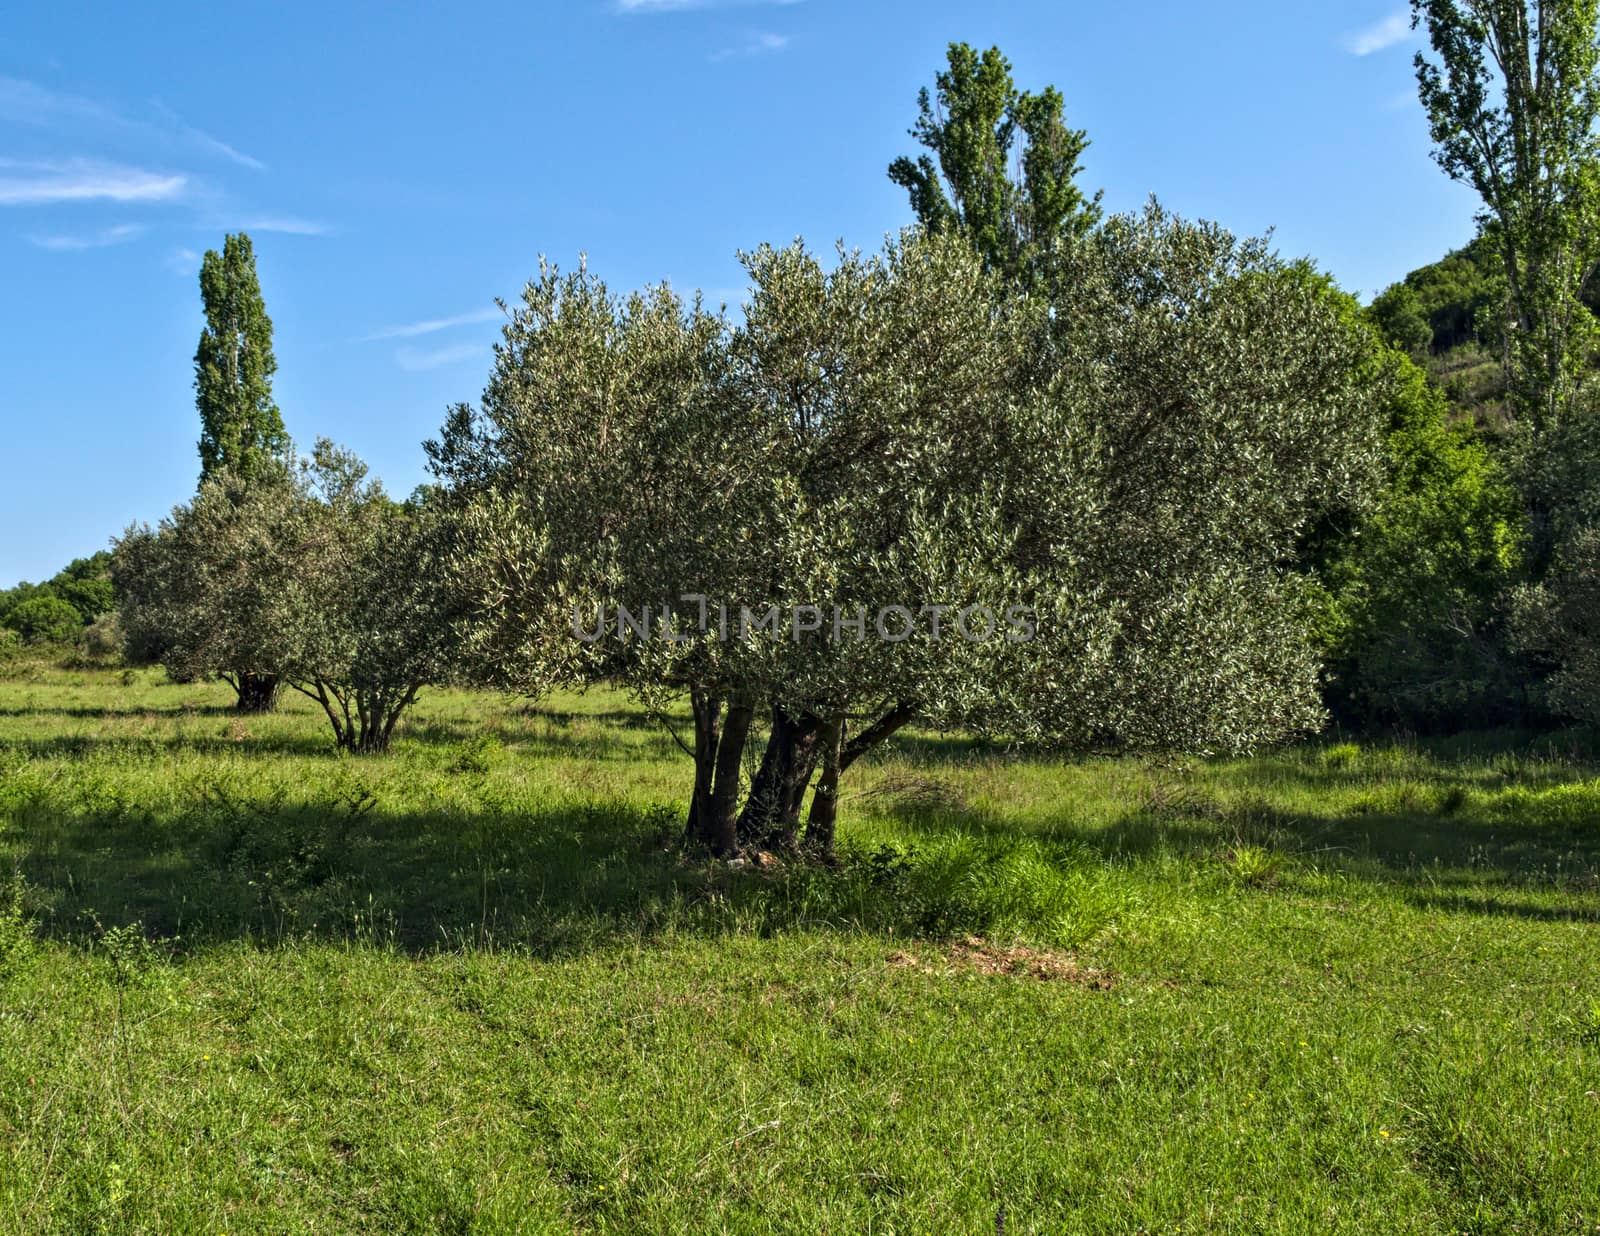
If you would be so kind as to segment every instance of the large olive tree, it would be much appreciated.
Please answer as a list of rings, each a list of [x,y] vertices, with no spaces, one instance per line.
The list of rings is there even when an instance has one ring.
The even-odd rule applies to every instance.
[[[875,258],[843,253],[830,271],[801,245],[745,255],[753,289],[738,329],[661,289],[619,301],[588,275],[542,274],[509,325],[480,411],[457,410],[432,456],[464,512],[455,572],[473,603],[470,644],[502,684],[534,691],[561,679],[617,678],[653,705],[687,692],[696,722],[689,833],[720,854],[757,841],[831,847],[840,779],[853,763],[910,721],[974,726],[1082,747],[1236,750],[1286,737],[1318,723],[1317,671],[1299,578],[1285,569],[1300,534],[1321,507],[1366,483],[1377,451],[1373,401],[1359,379],[1357,336],[1294,271],[1215,228],[1184,224],[1154,209],[1084,237],[1064,259],[1072,300],[1051,310],[1012,295],[958,236],[910,233]],[[766,748],[747,794],[739,777],[746,746],[766,721]],[[799,816],[814,775],[817,779],[803,838]]]

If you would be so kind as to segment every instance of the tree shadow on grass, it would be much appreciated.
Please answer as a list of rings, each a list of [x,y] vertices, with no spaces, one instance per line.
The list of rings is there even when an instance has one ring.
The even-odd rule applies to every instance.
[[[174,705],[127,708],[117,708],[78,706],[52,706],[0,707],[0,717],[61,717],[92,720],[165,720],[180,719],[193,716],[231,716],[246,720],[251,719],[240,713],[236,706],[223,704],[180,704]]]
[[[238,718],[247,730],[238,737],[225,731],[207,734],[98,733],[11,737],[0,740],[0,748],[29,758],[86,760],[104,756],[125,757],[132,754],[156,759],[181,753],[209,755],[280,756],[342,758],[325,722],[287,732],[248,733],[250,718]],[[441,750],[465,746],[489,736],[522,758],[562,758],[626,763],[680,752],[671,735],[662,730],[630,743],[621,743],[598,726],[592,733],[573,732],[570,727],[552,725],[538,730],[486,729],[481,721],[464,720],[459,723],[435,720],[401,727],[395,738],[394,754],[403,754],[408,747]]]
[[[714,936],[823,928],[903,935],[915,925],[892,900],[872,896],[873,872],[858,864],[832,869],[803,863],[736,869],[684,855],[676,844],[683,818],[677,806],[639,807],[617,803],[528,813],[493,809],[430,813],[369,810],[356,799],[324,806],[212,804],[164,818],[115,811],[39,820],[12,833],[43,934],[87,948],[107,929],[137,923],[146,935],[171,940],[176,955],[208,943],[239,939],[269,945],[291,940],[371,941],[416,954],[468,945],[521,949],[549,958],[672,932]]]
[[[869,853],[832,870],[802,865],[741,870],[683,859],[672,846],[682,826],[682,805],[617,802],[517,811],[484,794],[439,811],[391,811],[335,791],[322,803],[208,801],[159,814],[128,803],[81,813],[44,806],[19,816],[6,839],[19,850],[45,932],[87,948],[102,929],[138,922],[147,933],[178,940],[178,950],[217,940],[374,939],[413,952],[483,943],[553,956],[672,931],[713,935],[820,928],[927,934],[931,914],[947,932],[984,929],[967,911],[901,897],[900,871]],[[1134,804],[1108,824],[1074,819],[1068,807],[1044,819],[887,794],[866,810],[891,821],[912,847],[971,833],[997,845],[1042,843],[1067,862],[1129,865],[1174,859],[1211,863],[1241,844],[1259,846],[1296,864],[1346,871],[1356,879],[1397,886],[1418,907],[1479,914],[1591,921],[1600,902],[1583,890],[1562,901],[1563,879],[1581,889],[1600,867],[1600,822],[1577,813],[1535,820],[1484,810],[1429,810],[1296,813],[1266,801],[1253,781],[1319,793],[1350,789],[1344,773],[1301,758],[1241,767],[1232,797],[1207,797],[1211,789]],[[82,756],[105,747],[331,754],[331,743],[310,733],[279,739],[50,738],[35,744],[40,754]],[[498,736],[521,755],[633,759],[642,747],[552,724]],[[927,756],[927,765],[1059,758],[1004,752],[970,740],[918,737],[903,746]],[[444,745],[483,735],[480,725],[408,734],[406,743]],[[1535,788],[1590,781],[1590,768],[1573,768],[1530,783]]]
[[[210,755],[227,754],[269,757],[282,755],[311,756],[337,754],[332,738],[307,733],[237,739],[224,735],[189,735],[157,738],[142,734],[115,735],[55,735],[43,738],[8,738],[0,746],[29,758],[83,761],[105,756],[114,757],[138,756],[157,759],[183,753]]]

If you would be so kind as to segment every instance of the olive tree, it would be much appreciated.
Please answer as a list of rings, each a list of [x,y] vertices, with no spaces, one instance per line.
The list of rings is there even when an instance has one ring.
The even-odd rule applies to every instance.
[[[155,530],[146,525],[131,526],[115,546],[112,568],[130,660],[158,660],[176,681],[187,682],[218,675],[239,691],[244,681],[275,679],[303,615],[287,583],[295,565],[295,537],[305,531],[299,524],[301,496],[292,468],[284,464],[246,480],[228,469],[220,469],[202,481],[193,500],[177,507]]]
[[[328,442],[319,442],[313,455],[265,481],[259,474],[246,483],[225,469],[203,482],[194,500],[177,508],[159,529],[132,528],[118,544],[113,564],[124,599],[123,622],[130,648],[158,648],[160,660],[178,680],[246,673],[275,677],[320,704],[339,747],[359,754],[386,751],[397,722],[423,685],[448,676],[453,640],[448,594],[442,585],[450,531],[438,512],[425,504],[396,505],[366,475],[365,465]]]
[[[912,720],[1091,747],[1239,751],[1316,725],[1318,673],[1300,578],[1283,567],[1320,506],[1358,491],[1371,477],[1377,436],[1354,333],[1292,268],[1214,228],[1183,224],[1154,208],[1085,236],[1065,259],[1072,300],[1049,310],[1011,293],[959,236],[910,233],[873,258],[843,252],[830,270],[799,245],[744,255],[753,290],[738,329],[661,289],[617,301],[592,277],[542,273],[509,324],[480,410],[457,409],[432,456],[463,510],[453,571],[471,600],[468,644],[501,684],[532,691],[561,680],[619,679],[652,705],[686,692],[696,721],[689,833],[722,855],[754,842],[831,848],[840,781],[851,765]],[[767,746],[746,795],[740,775],[746,748],[764,720]],[[803,839],[798,817],[816,776]]]

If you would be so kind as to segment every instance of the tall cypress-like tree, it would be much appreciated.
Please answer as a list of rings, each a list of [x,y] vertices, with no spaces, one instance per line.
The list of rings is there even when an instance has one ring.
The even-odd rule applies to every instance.
[[[211,249],[204,256],[199,277],[206,322],[195,356],[195,390],[203,430],[199,445],[203,480],[222,467],[249,481],[286,455],[289,439],[271,389],[276,362],[272,344],[272,322],[267,315],[256,270],[252,242],[247,234],[227,235],[221,253]]]
[[[1064,243],[1092,229],[1100,221],[1100,194],[1088,199],[1076,184],[1081,157],[1089,144],[1085,132],[1067,125],[1062,94],[1052,86],[1037,94],[1017,91],[1010,64],[996,46],[980,53],[966,43],[949,44],[946,71],[936,74],[934,95],[925,88],[919,94],[919,117],[908,133],[931,153],[895,159],[888,169],[891,180],[907,189],[919,222],[930,231],[953,229],[968,237],[989,269],[1028,292],[1053,296],[1052,269]]]
[[[288,455],[289,439],[279,409],[272,399],[271,380],[276,369],[271,320],[267,315],[256,270],[252,241],[246,233],[226,235],[221,253],[211,249],[204,256],[199,277],[206,322],[195,354],[195,390],[202,431],[199,447],[202,481],[224,469],[248,483],[266,480]],[[276,701],[278,679],[242,668],[227,676],[237,691],[240,712],[268,712]]]

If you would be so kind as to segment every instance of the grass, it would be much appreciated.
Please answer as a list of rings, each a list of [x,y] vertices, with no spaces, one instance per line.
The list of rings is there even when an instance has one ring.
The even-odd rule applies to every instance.
[[[1579,738],[1498,736],[1429,745],[1323,744],[1238,762],[1083,760],[991,750],[959,737],[913,734],[856,775],[842,809],[838,871],[755,862],[736,870],[683,860],[672,849],[690,770],[670,738],[609,692],[526,702],[444,691],[426,696],[388,759],[342,759],[303,700],[263,719],[232,716],[225,687],[169,685],[160,676],[14,661],[0,687],[0,874],[0,1000],[0,1232],[1066,1232],[1594,1233],[1600,1216],[1600,767]]]

